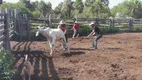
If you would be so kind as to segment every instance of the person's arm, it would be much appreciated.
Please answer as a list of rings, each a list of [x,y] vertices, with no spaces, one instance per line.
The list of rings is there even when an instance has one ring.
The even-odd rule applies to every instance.
[[[67,28],[68,30],[67,25],[65,25],[64,35],[65,34],[67,33]]]
[[[86,37],[89,37],[93,34],[95,33],[93,29],[92,32]]]
[[[73,30],[74,28],[74,24],[73,27],[70,29]]]
[[[67,30],[65,28],[64,34],[66,34]]]

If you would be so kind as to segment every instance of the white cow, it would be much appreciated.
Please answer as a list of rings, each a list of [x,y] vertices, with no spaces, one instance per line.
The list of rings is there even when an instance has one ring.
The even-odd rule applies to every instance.
[[[65,36],[62,30],[58,28],[56,29],[54,29],[47,27],[46,28],[44,27],[39,26],[35,28],[37,29],[36,35],[37,37],[40,32],[45,38],[46,36],[47,41],[48,40],[50,47],[50,55],[51,57],[54,49],[53,48],[53,47],[55,44],[56,39],[60,39],[62,41],[63,49],[66,50],[67,48],[69,53],[70,51],[70,50],[68,46],[67,45],[66,41]]]

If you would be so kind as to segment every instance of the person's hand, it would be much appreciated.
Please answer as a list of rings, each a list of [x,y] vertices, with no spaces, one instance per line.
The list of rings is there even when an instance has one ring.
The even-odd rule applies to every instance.
[[[89,35],[86,37],[89,38],[91,36]]]
[[[97,34],[93,33],[93,37],[94,36]]]

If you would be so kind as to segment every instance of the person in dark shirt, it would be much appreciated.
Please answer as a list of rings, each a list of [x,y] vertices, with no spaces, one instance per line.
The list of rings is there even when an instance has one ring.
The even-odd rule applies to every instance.
[[[102,37],[102,33],[100,29],[98,27],[94,22],[93,22],[88,25],[92,27],[92,31],[88,36],[89,38],[92,34],[94,37],[92,44],[92,48],[94,49],[97,49],[97,41]]]

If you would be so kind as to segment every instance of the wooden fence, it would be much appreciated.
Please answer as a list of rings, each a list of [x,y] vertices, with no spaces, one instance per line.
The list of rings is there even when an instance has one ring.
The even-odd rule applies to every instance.
[[[92,18],[79,18],[77,19],[78,23],[84,24],[88,24],[92,22],[95,22],[100,25],[103,24],[108,25],[110,27],[115,27],[119,26],[119,28],[126,28],[130,31],[134,30],[133,29],[133,26],[138,25],[142,25],[142,19],[117,19],[119,18],[106,19]],[[51,23],[50,23],[49,19],[30,19],[30,22],[31,26],[36,26],[40,23],[45,23],[43,24],[49,25],[49,23],[54,25],[58,26],[57,25],[60,21],[62,19],[51,19]],[[74,19],[69,19],[71,20],[65,20],[68,25],[71,26],[73,25]],[[38,23],[36,25],[31,23]]]
[[[6,9],[5,10],[3,13],[1,10],[0,15],[0,51],[10,51],[11,50],[10,45],[10,39],[13,35],[14,27],[14,12],[10,10]]]

